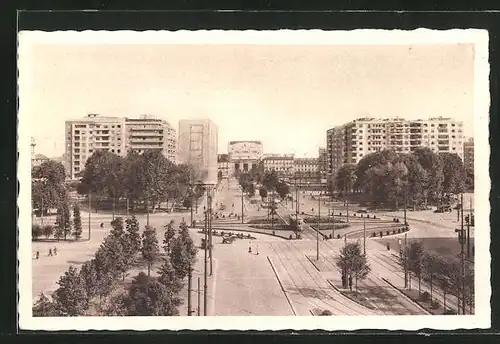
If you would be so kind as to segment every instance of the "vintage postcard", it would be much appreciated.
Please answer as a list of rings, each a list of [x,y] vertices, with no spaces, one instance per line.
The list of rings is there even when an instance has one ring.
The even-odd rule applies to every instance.
[[[482,30],[418,31],[355,30],[351,31],[279,31],[63,32],[20,31],[19,35],[19,124],[18,128],[19,176],[19,317],[21,330],[117,330],[182,329],[245,330],[467,329],[490,327],[490,308],[489,103],[488,31]]]

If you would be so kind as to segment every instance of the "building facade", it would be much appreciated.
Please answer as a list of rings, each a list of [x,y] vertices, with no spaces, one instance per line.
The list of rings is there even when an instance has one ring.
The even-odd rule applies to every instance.
[[[66,168],[66,174],[69,179],[75,180],[84,169],[86,161],[94,152],[102,150],[111,152],[124,157],[129,149],[134,149],[141,153],[147,149],[156,149],[161,150],[165,157],[175,163],[176,150],[175,131],[168,122],[148,116],[143,116],[137,119],[101,116],[97,114],[90,114],[84,118],[65,122],[65,145],[64,164]]]
[[[176,151],[177,139],[176,130],[166,121],[147,115],[143,115],[138,118],[125,118],[126,132],[126,151],[132,149],[142,153],[146,150],[160,150],[166,158],[176,164],[177,153]]]
[[[40,166],[42,163],[49,160],[49,158],[44,155],[40,154],[35,154],[31,161],[32,161],[32,167]]]
[[[294,158],[294,174],[297,178],[317,181],[319,178],[319,158]]]
[[[463,158],[465,168],[470,171],[474,171],[474,140],[473,138],[469,138],[468,140],[464,142],[463,153],[464,151],[464,160]]]
[[[408,120],[397,118],[386,119],[360,118],[338,127],[327,130],[327,175],[332,177],[342,165],[348,163],[357,164],[365,155],[386,149],[391,149],[397,152],[410,153],[418,147],[427,147],[436,153],[448,152],[458,154],[463,160],[463,144],[464,138],[463,123],[449,118],[438,117],[424,120]]]
[[[322,183],[326,183],[327,173],[327,152],[326,148],[322,147],[320,147],[318,151],[318,168],[319,176],[321,180]]]
[[[229,159],[231,162],[235,171],[249,172],[253,168],[257,168],[259,162],[263,155],[263,144],[259,141],[230,141],[228,144],[228,151]]]
[[[279,177],[283,178],[284,177],[289,177],[293,175],[295,167],[294,164],[294,155],[289,155],[279,156],[275,155],[273,156],[267,156],[263,158],[264,171],[269,172],[275,171]]]
[[[228,179],[232,174],[233,169],[232,168],[232,164],[229,160],[228,154],[218,154],[218,176],[219,176],[224,179]]]
[[[177,163],[193,165],[200,174],[194,177],[198,181],[209,184],[217,184],[217,179],[218,165],[217,161],[218,139],[218,129],[214,122],[208,119],[201,119],[197,120],[179,120],[178,156]]]

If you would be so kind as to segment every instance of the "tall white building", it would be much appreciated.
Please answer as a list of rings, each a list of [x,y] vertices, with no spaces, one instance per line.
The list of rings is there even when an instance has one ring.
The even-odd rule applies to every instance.
[[[79,173],[84,170],[87,159],[95,152],[101,150],[106,150],[121,156],[125,156],[128,150],[133,149],[141,153],[147,149],[159,149],[170,160],[175,163],[176,138],[175,131],[168,122],[148,116],[142,116],[137,119],[101,116],[97,114],[90,114],[86,117],[81,119],[66,121],[65,126],[65,155],[64,155],[67,177],[73,180],[78,178]]]
[[[200,172],[200,176],[195,176],[196,179],[201,179],[204,183],[213,184],[217,184],[217,177],[218,165],[217,161],[218,141],[218,129],[214,122],[208,119],[201,119],[197,120],[179,120],[179,127],[178,150],[178,156],[177,161],[181,164],[188,164],[194,166]]]
[[[329,176],[335,175],[336,171],[344,164],[349,163],[357,164],[365,155],[385,149],[391,149],[397,152],[410,153],[418,147],[427,147],[437,153],[445,152],[456,153],[463,159],[463,145],[464,139],[463,122],[449,118],[437,117],[424,120],[409,120],[398,118],[377,119],[373,118],[360,118],[353,121],[327,131],[327,170]]]

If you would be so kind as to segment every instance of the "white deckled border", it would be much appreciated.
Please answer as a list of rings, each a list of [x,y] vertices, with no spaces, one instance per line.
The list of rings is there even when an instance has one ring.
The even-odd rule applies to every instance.
[[[412,31],[394,30],[390,31],[376,30],[332,31],[312,30],[240,31],[118,31],[114,32],[100,31],[62,31],[49,33],[37,31],[19,33],[19,57],[29,53],[29,47],[35,44],[228,44],[309,45],[333,44],[344,45],[435,44],[475,44],[474,125],[475,155],[475,207],[477,227],[481,229],[475,232],[476,315],[456,316],[345,316],[323,317],[168,317],[86,317],[64,318],[32,318],[31,313],[32,304],[31,237],[31,199],[30,124],[27,118],[19,117],[18,138],[18,179],[20,186],[18,199],[19,215],[18,225],[19,287],[19,327],[26,330],[181,330],[217,329],[222,330],[313,330],[317,329],[332,330],[379,329],[396,330],[417,330],[425,328],[447,330],[458,329],[487,328],[491,326],[490,293],[490,231],[489,216],[490,212],[489,195],[490,186],[489,167],[490,150],[488,141],[489,109],[490,102],[489,89],[488,34],[487,30],[454,30],[442,31],[419,29]],[[19,74],[30,74],[29,65],[22,65]],[[19,108],[22,109],[22,93]]]

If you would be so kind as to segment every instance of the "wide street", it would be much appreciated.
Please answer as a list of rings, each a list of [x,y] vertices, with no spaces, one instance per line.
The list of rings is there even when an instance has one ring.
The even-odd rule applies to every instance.
[[[344,243],[344,239],[319,240],[319,261],[316,256],[316,231],[305,224],[302,240],[286,240],[275,236],[252,233],[254,240],[236,239],[232,244],[224,244],[219,236],[213,236],[213,275],[208,278],[207,315],[311,315],[313,309],[328,310],[337,315],[426,314],[426,312],[396,289],[403,287],[403,274],[395,256],[398,248],[386,249],[384,239],[376,240],[367,238],[366,249],[371,272],[368,278],[357,283],[360,290],[371,291],[366,296],[369,308],[346,297],[340,289],[340,274],[335,264],[335,259]],[[42,291],[50,294],[57,286],[56,282],[69,265],[79,266],[92,257],[110,228],[111,215],[92,214],[91,219],[91,241],[49,243],[37,242],[32,243],[33,257],[36,251],[40,251],[40,260],[32,259],[33,277],[33,299]],[[235,179],[222,182],[214,197],[214,210],[227,215],[231,212],[241,215],[241,190]],[[159,243],[163,240],[164,225],[173,219],[177,224],[183,219],[190,223],[190,212],[169,214],[150,214],[150,224],[157,229]],[[436,226],[430,223],[416,221],[407,236],[449,236],[450,229],[446,226]],[[203,263],[204,251],[199,250],[193,278],[192,305],[196,315],[197,301],[197,278],[201,280],[201,300],[203,300]],[[259,209],[245,197],[243,204],[245,218],[267,215],[267,209]],[[300,197],[301,209],[317,210],[317,202],[304,192]],[[289,203],[279,207],[278,213],[285,218],[294,211]],[[195,219],[201,224],[203,217],[203,208],[206,204],[205,199],[199,205]],[[225,226],[231,228],[231,223],[238,222],[236,218],[213,221],[213,227],[226,222]],[[203,236],[198,229],[190,229],[194,241],[198,246]],[[88,213],[81,212],[84,225],[84,239],[87,235]],[[47,257],[48,249],[57,246],[58,256]],[[138,219],[142,230],[146,222],[146,216],[139,214]],[[233,224],[232,232],[245,229],[246,225]],[[322,200],[322,216],[328,213],[327,205]],[[187,313],[185,301],[180,310],[182,316]],[[347,238],[347,242],[359,240],[363,246],[363,238]],[[449,302],[452,307],[457,302],[449,296]],[[187,291],[186,287],[181,296],[186,299]],[[227,206],[225,211],[220,210],[220,204]],[[402,238],[402,234],[390,238]],[[100,228],[100,223],[104,223],[104,228]],[[428,290],[424,283],[423,290]]]

